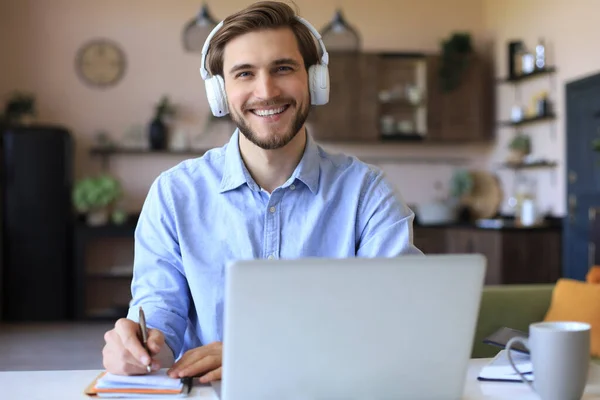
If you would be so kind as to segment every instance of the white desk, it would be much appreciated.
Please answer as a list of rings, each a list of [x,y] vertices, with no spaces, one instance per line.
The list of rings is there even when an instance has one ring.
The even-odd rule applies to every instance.
[[[83,392],[86,385],[90,383],[101,371],[97,370],[77,370],[73,371],[34,371],[0,372],[0,398],[14,400],[75,400],[90,399]],[[470,360],[466,381],[464,400],[498,400],[503,399],[540,400],[526,385],[521,383],[505,382],[481,382],[476,379],[481,368],[487,363],[489,359]],[[600,400],[600,366],[591,365],[590,377],[583,400]],[[189,398],[208,400],[218,400],[215,389],[208,385],[194,387]]]

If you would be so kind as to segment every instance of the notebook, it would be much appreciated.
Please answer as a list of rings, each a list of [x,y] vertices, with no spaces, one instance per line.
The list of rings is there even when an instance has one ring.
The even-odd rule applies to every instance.
[[[112,374],[107,372],[103,372],[86,388],[85,393],[91,396],[114,398],[161,398],[186,397],[191,389],[191,381],[176,378],[172,378],[167,375],[167,369],[161,369],[161,370],[145,375],[125,376]]]
[[[481,370],[478,376],[478,380],[485,381],[507,381],[522,382],[521,377],[516,372],[511,365],[508,358],[507,351],[503,349],[485,366]],[[511,350],[511,356],[515,365],[520,372],[524,374],[527,380],[533,381],[533,369],[529,353],[528,355],[517,351]]]

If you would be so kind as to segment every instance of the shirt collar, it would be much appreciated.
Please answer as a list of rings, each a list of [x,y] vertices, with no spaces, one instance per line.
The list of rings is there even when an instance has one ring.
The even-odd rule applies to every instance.
[[[246,182],[252,190],[260,190],[260,189],[248,171],[242,159],[239,147],[239,130],[236,128],[226,147],[224,166],[220,189],[221,193],[237,188]],[[286,187],[290,185],[297,179],[301,181],[310,189],[313,194],[316,194],[319,186],[320,166],[320,158],[318,145],[307,131],[307,139],[303,156],[291,177],[282,187]]]
[[[261,190],[252,178],[243,161],[241,155],[239,148],[239,131],[237,128],[232,135],[226,147],[223,174],[221,181],[220,191],[221,193],[238,188],[240,186],[247,182],[251,189],[256,190]]]
[[[286,184],[287,185],[292,183],[296,179],[300,180],[310,189],[313,194],[317,193],[319,185],[320,169],[320,152],[317,144],[307,130],[306,135],[307,139],[303,156],[290,179]]]

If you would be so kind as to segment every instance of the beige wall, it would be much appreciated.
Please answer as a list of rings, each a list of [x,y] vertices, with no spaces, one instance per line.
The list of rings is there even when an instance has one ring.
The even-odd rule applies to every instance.
[[[208,111],[202,82],[198,74],[199,56],[184,53],[180,45],[181,28],[197,11],[201,2],[197,0],[9,0],[0,2],[2,23],[0,28],[5,41],[1,67],[0,96],[13,89],[31,90],[37,93],[40,119],[47,122],[64,123],[72,129],[78,144],[78,177],[88,172],[96,165],[83,150],[89,146],[96,130],[106,130],[117,139],[133,125],[146,125],[151,116],[153,106],[162,94],[168,94],[183,109],[177,123],[193,136],[198,135]],[[440,40],[455,30],[469,30],[478,42],[484,30],[482,0],[371,0],[349,0],[342,2],[331,0],[296,0],[301,13],[319,29],[329,21],[337,4],[342,4],[345,15],[362,32],[365,50],[418,51],[437,51]],[[74,57],[79,47],[87,40],[100,36],[116,40],[125,49],[129,63],[126,77],[117,87],[107,90],[92,90],[79,82],[74,69]],[[118,156],[111,165],[112,170],[122,178],[128,191],[127,206],[132,209],[138,208],[152,179],[161,171],[182,160],[171,155],[149,158]],[[414,169],[412,165],[394,166],[384,165],[409,202],[427,201],[434,193],[433,186],[436,180],[446,181],[452,172],[443,165],[432,165]],[[485,159],[485,149],[471,147],[456,147],[452,150],[408,146],[404,149],[393,150],[401,154],[441,156],[449,152],[479,162]],[[212,13],[219,19],[251,2],[242,0],[230,1],[209,1]],[[206,141],[221,144],[225,137],[221,135]]]
[[[507,75],[507,56],[506,43],[513,39],[520,39],[533,46],[541,36],[548,42],[550,61],[557,66],[558,72],[552,81],[548,79],[537,80],[522,87],[523,99],[544,88],[552,88],[551,95],[554,100],[558,118],[554,126],[556,136],[553,138],[551,126],[544,124],[526,129],[533,137],[534,154],[545,155],[558,161],[560,166],[556,171],[556,184],[551,183],[552,174],[548,172],[537,172],[540,189],[538,195],[542,203],[563,216],[565,212],[565,161],[566,144],[565,139],[565,102],[564,91],[566,83],[577,78],[600,71],[600,53],[595,50],[596,38],[600,37],[600,25],[597,20],[600,13],[600,1],[592,0],[485,0],[484,15],[484,23],[488,37],[493,37],[496,44],[494,50],[498,76]],[[499,117],[508,118],[514,97],[510,87],[502,86],[497,95],[497,113]],[[506,145],[513,134],[511,129],[498,129],[498,145],[492,157],[491,163],[502,160],[506,152]],[[512,173],[502,172],[500,176],[507,186],[511,185]]]

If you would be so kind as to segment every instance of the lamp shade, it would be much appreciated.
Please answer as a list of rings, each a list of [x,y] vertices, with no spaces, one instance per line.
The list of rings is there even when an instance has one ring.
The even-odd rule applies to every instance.
[[[357,30],[348,23],[344,17],[341,10],[339,8],[335,13],[333,18],[321,31],[321,35],[324,43],[328,51],[359,51],[361,47],[361,37]]]
[[[184,28],[183,33],[183,47],[188,52],[201,53],[202,48],[208,36],[218,23],[211,15],[206,4],[203,4],[196,17],[188,22]]]

